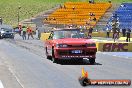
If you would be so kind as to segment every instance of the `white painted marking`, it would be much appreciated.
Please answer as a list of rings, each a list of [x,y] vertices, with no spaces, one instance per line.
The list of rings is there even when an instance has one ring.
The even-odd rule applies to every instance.
[[[118,57],[117,55],[113,55],[113,56],[117,56]]]
[[[2,83],[0,79],[0,88],[4,88],[3,84]]]
[[[131,59],[132,61],[132,58],[130,57],[121,56],[109,54],[104,52],[99,52],[97,53],[101,53],[105,55],[108,55],[116,57],[121,58]]]
[[[14,73],[13,70],[10,68],[8,68],[9,70],[16,79],[18,83],[19,83],[22,88],[24,88],[24,85],[20,82],[19,78],[15,75],[15,71]]]

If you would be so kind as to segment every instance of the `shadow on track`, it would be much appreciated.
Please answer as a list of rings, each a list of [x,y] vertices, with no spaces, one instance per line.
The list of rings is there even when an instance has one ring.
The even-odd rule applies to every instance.
[[[82,60],[84,61],[80,61],[73,59],[65,60],[64,58],[63,60],[59,60],[56,64],[64,65],[103,65],[99,63],[94,62],[96,63],[93,64],[90,64],[89,61],[90,60],[84,59]],[[51,59],[50,58],[50,60],[51,60]]]

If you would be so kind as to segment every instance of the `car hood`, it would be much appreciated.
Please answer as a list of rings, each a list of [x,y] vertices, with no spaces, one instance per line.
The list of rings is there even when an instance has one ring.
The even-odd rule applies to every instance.
[[[3,34],[14,34],[14,32],[3,32],[5,33],[0,33]]]
[[[92,39],[88,39],[80,38],[65,38],[63,39],[57,39],[53,40],[54,43],[59,44],[81,44],[79,45],[83,44],[90,43],[95,43]]]

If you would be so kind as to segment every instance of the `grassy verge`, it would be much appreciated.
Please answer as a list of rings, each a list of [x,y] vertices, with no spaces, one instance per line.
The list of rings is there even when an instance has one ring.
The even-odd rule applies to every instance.
[[[63,2],[70,1],[89,1],[87,0],[0,0],[0,17],[2,17],[4,21],[4,23],[14,25],[16,26],[17,25],[18,17],[18,9],[19,5],[21,7],[20,12],[20,20],[26,19],[31,17],[34,16],[34,15],[46,10],[51,8],[58,4],[65,3]],[[119,3],[123,2],[123,0],[112,0],[113,3]],[[94,0],[97,1],[105,1],[105,2],[108,0]],[[131,0],[125,0],[125,2],[131,2]]]

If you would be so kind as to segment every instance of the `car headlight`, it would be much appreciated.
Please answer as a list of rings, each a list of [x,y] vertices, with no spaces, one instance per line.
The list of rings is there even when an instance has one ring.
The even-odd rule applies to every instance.
[[[2,36],[6,34],[4,33],[1,34]]]
[[[61,48],[65,48],[69,46],[66,44],[57,44],[56,47]]]
[[[86,47],[96,47],[96,44],[94,43],[88,43],[87,42]]]
[[[6,32],[5,31],[1,31],[2,34]]]

